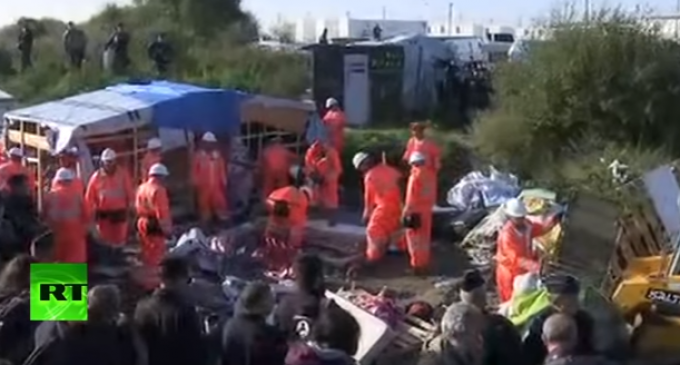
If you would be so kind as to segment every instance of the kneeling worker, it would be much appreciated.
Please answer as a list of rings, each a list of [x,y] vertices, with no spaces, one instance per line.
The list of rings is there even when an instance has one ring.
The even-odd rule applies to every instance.
[[[65,168],[59,168],[53,180],[52,189],[44,197],[42,215],[54,235],[54,261],[62,263],[87,263],[87,247],[86,238],[91,222],[80,185],[74,183],[77,178],[73,170]]]
[[[411,268],[418,274],[424,274],[430,265],[431,247],[432,214],[436,199],[435,194],[436,188],[436,175],[426,164],[426,155],[419,152],[412,152],[408,161],[412,168],[408,179],[405,203],[402,219],[403,224],[406,229],[406,240],[410,258]]]
[[[144,284],[150,290],[158,284],[158,267],[166,252],[166,237],[171,236],[172,225],[169,200],[163,179],[169,175],[167,168],[162,164],[157,163],[151,166],[148,172],[148,179],[140,185],[137,191],[135,202],[136,213],[138,218],[137,225],[141,243],[141,260],[148,274]]]
[[[311,192],[309,188],[301,185],[304,180],[302,173],[302,169],[298,166],[291,167],[291,174],[293,178],[293,184],[285,187],[274,190],[269,196],[267,200],[267,207],[270,215],[268,220],[266,236],[282,237],[291,246],[297,248],[301,247],[305,227],[307,220],[307,213]]]
[[[398,233],[401,227],[402,203],[402,196],[399,184],[400,172],[386,163],[380,163],[364,152],[359,152],[353,158],[352,162],[355,168],[363,174],[364,186],[364,205],[363,220],[367,225],[367,245],[365,255],[366,260],[370,263],[380,260]]]

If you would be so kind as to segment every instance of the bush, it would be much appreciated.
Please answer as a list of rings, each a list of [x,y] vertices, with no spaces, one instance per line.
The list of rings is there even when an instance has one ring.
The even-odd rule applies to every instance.
[[[472,134],[473,144],[482,155],[495,163],[509,167],[528,178],[551,176],[558,180],[566,178],[565,166],[591,165],[589,161],[598,160],[605,151],[627,151],[628,159],[646,161],[648,156],[666,156],[680,153],[680,145],[674,142],[680,138],[680,125],[676,123],[680,116],[680,66],[680,46],[673,42],[662,39],[656,29],[645,26],[617,11],[603,11],[588,24],[566,21],[554,22],[551,26],[551,39],[534,47],[524,62],[500,65],[494,76],[498,97],[496,109],[482,116],[474,125]],[[635,166],[636,161],[622,161]]]
[[[257,39],[258,26],[251,15],[240,10],[236,1],[221,1],[222,10],[213,7],[214,0],[146,0],[137,2],[135,6],[119,7],[112,5],[79,26],[88,34],[89,42],[86,63],[81,71],[68,70],[61,38],[66,26],[62,22],[50,19],[23,19],[35,33],[34,53],[34,68],[26,73],[17,73],[19,56],[16,47],[18,26],[11,26],[0,30],[0,83],[5,90],[13,94],[23,103],[33,103],[67,96],[74,93],[87,91],[132,78],[155,78],[151,63],[147,58],[146,47],[159,32],[165,33],[176,50],[176,59],[167,78],[215,87],[237,88],[246,91],[296,98],[304,92],[308,84],[306,68],[307,60],[303,54],[277,52],[250,47],[249,42]],[[133,37],[130,52],[133,64],[127,76],[119,77],[106,73],[101,66],[101,57],[105,43],[115,25],[122,21]],[[216,17],[208,9],[230,16]],[[172,10],[177,6],[182,11],[178,13]],[[14,60],[14,69],[10,67]]]

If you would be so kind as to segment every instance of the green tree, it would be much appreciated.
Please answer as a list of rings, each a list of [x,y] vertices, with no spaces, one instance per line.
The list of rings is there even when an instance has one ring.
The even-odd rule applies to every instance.
[[[587,23],[572,21],[561,21],[548,25],[552,38],[532,48],[525,61],[501,65],[496,71],[494,80],[497,91],[497,108],[480,119],[474,126],[473,139],[479,151],[492,161],[509,165],[515,170],[531,175],[549,166],[562,166],[562,162],[600,154],[604,151],[658,150],[663,154],[680,154],[680,145],[675,142],[680,139],[680,74],[680,46],[659,36],[658,30],[618,11],[603,11],[595,16]]]

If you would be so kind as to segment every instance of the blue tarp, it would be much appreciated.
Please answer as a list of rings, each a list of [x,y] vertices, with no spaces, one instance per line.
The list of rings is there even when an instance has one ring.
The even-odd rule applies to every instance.
[[[252,95],[235,90],[211,89],[196,86],[165,81],[155,81],[147,84],[120,84],[105,88],[108,90],[137,99],[145,103],[152,105],[153,111],[152,117],[153,123],[160,127],[201,131],[209,131],[217,133],[233,133],[237,132],[241,122],[241,103]]]

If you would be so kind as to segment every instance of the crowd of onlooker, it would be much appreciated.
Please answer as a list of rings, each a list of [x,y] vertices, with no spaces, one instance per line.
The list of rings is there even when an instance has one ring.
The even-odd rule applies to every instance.
[[[361,331],[359,323],[351,314],[326,298],[323,263],[316,255],[303,254],[294,261],[293,270],[296,281],[295,291],[277,301],[269,285],[263,282],[252,282],[245,287],[235,304],[233,316],[225,322],[211,323],[200,315],[189,294],[190,268],[184,258],[166,257],[161,266],[161,285],[136,303],[134,310],[124,313],[122,296],[118,286],[105,284],[92,287],[88,294],[89,320],[82,322],[30,322],[29,285],[31,263],[47,261],[49,245],[37,241],[32,245],[31,254],[21,254],[8,261],[0,275],[0,358],[5,364],[58,365],[88,364],[109,365],[186,365],[190,364],[259,365],[354,365]],[[409,363],[424,365],[500,365],[504,364],[533,365],[587,365],[610,364],[609,360],[596,354],[592,343],[593,319],[578,306],[579,284],[572,278],[566,277],[547,284],[551,294],[552,306],[535,317],[529,324],[523,339],[515,327],[504,317],[486,310],[486,292],[483,279],[478,272],[467,272],[460,288],[460,301],[447,307],[441,319],[439,335],[426,342],[422,352]]]

